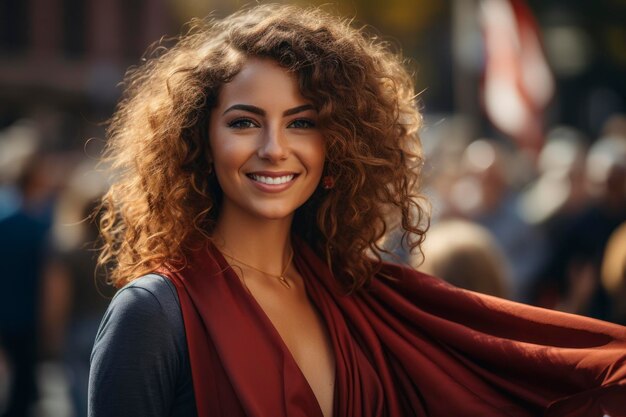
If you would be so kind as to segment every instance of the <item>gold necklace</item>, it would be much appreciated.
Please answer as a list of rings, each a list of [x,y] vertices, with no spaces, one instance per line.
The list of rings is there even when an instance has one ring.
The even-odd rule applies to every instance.
[[[224,253],[224,255],[233,260],[239,263],[263,274],[274,278],[278,279],[281,284],[285,287],[289,289],[292,287],[285,276],[285,274],[291,263],[294,255],[293,249],[292,248],[289,257],[285,266],[280,275],[271,274],[258,268],[244,262],[236,258],[231,255]]]

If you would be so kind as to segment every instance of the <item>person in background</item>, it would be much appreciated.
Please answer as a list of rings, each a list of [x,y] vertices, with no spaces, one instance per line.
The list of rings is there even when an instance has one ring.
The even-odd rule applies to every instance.
[[[439,277],[456,286],[465,289],[503,298],[510,298],[510,268],[504,255],[488,230],[477,224],[461,219],[447,219],[431,226],[423,246],[424,261],[420,266],[418,262],[411,262],[424,272]]]
[[[606,137],[598,140],[590,147],[586,160],[586,174],[585,179],[590,197],[588,204],[574,215],[562,220],[561,233],[551,267],[547,273],[549,278],[557,282],[561,302],[555,307],[566,311],[602,319],[609,320],[611,316],[611,301],[601,284],[600,270],[607,241],[615,229],[626,220],[626,139],[621,137]]]
[[[0,263],[2,270],[0,277],[0,345],[7,359],[11,376],[8,401],[2,417],[22,417],[31,412],[38,399],[36,368],[38,361],[40,302],[40,292],[48,239],[48,234],[51,224],[51,200],[53,188],[50,184],[44,157],[35,153],[27,162],[18,178],[16,187],[19,204],[15,210],[0,219]]]
[[[586,139],[582,133],[570,127],[560,125],[549,132],[547,140],[538,157],[538,178],[524,190],[521,202],[523,215],[529,222],[543,230],[549,242],[548,260],[536,280],[532,283],[530,303],[547,308],[557,308],[569,303],[563,299],[574,294],[568,286],[564,275],[568,259],[566,248],[571,244],[568,240],[572,221],[588,208],[590,198],[585,182],[585,169],[587,149]]]
[[[626,326],[626,223],[622,223],[611,235],[605,249],[601,270],[601,281],[605,290],[611,298],[612,302],[611,322],[612,321]]]
[[[459,208],[458,215],[483,226],[491,233],[504,254],[510,266],[510,286],[512,299],[522,302],[529,302],[530,290],[540,271],[542,271],[550,249],[547,241],[541,230],[526,220],[520,208],[520,194],[513,184],[516,173],[517,157],[502,143],[489,139],[480,139],[469,143],[463,154],[460,174],[451,191],[452,203]]]
[[[99,324],[113,293],[101,277],[96,274],[98,238],[97,216],[96,207],[105,190],[106,185],[101,173],[90,162],[82,162],[74,170],[57,200],[52,227],[52,237],[42,285],[42,343],[46,356],[61,361],[65,366],[74,417],[83,417],[87,415],[87,395],[89,368],[89,359]]]

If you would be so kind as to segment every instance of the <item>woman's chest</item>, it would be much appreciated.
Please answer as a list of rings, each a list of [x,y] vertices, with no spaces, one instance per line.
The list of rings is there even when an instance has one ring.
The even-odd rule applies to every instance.
[[[302,373],[316,397],[324,416],[328,417],[332,416],[335,379],[335,358],[328,332],[325,324],[321,316],[305,294],[284,294],[280,297],[260,291],[252,294],[273,326],[277,334]]]

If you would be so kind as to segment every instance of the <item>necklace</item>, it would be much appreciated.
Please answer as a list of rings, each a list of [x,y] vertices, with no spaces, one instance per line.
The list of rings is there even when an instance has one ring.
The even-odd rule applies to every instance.
[[[285,276],[285,274],[291,263],[294,255],[293,249],[292,248],[289,257],[285,266],[280,275],[277,275],[269,273],[240,260],[236,258],[231,255],[224,253],[224,255],[233,260],[245,266],[263,274],[274,278],[278,279],[281,284],[288,289],[292,288],[289,282]]]

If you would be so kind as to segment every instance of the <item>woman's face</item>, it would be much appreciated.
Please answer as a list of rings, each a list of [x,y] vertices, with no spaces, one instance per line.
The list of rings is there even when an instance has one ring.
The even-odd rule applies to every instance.
[[[280,219],[287,218],[312,195],[318,185],[322,174],[325,154],[324,141],[317,124],[317,113],[311,104],[301,95],[295,74],[288,72],[269,59],[249,58],[239,73],[221,89],[217,105],[212,111],[209,126],[209,139],[213,158],[214,170],[224,195],[221,211],[223,215],[238,213],[266,219]]]

